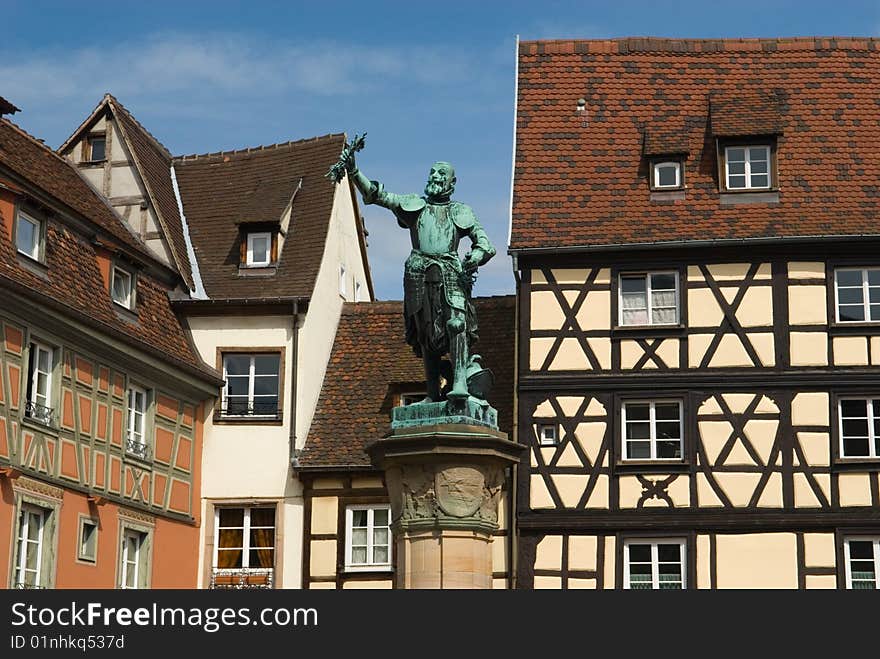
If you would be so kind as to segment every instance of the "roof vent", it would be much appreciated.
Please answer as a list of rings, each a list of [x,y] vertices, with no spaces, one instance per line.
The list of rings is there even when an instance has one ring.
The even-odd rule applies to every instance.
[[[579,112],[584,112],[586,109],[586,101],[584,98],[580,98],[577,100],[577,104],[576,111]]]

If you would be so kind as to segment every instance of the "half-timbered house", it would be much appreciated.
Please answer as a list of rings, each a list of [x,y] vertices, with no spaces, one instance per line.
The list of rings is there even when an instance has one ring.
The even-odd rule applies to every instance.
[[[518,279],[518,440],[530,448],[518,476],[517,522],[519,537],[517,586],[521,588],[880,588],[880,245],[878,176],[880,41],[854,38],[796,38],[752,40],[632,39],[519,43],[516,135],[510,247]]]
[[[304,488],[303,588],[392,588],[398,560],[392,535],[389,499],[383,472],[372,465],[366,448],[389,432],[392,407],[421,401],[425,396],[424,365],[403,341],[403,304],[398,301],[344,305],[318,404],[304,448],[297,462],[297,471]],[[497,408],[499,429],[510,434],[513,420],[515,301],[513,296],[475,298],[480,340],[475,349],[483,358],[481,363],[494,372],[495,382],[489,401]],[[512,506],[512,483],[509,479],[499,505],[498,529],[492,539],[492,579],[494,588],[509,588],[512,562],[510,537]],[[440,586],[441,565],[426,560],[419,568]]]
[[[201,467],[204,415],[222,382],[216,371],[203,365],[170,304],[168,293],[180,285],[179,273],[152,252],[73,165],[7,119],[0,119],[0,538],[0,584],[18,588],[193,588],[197,582]],[[0,114],[10,111],[0,102]]]

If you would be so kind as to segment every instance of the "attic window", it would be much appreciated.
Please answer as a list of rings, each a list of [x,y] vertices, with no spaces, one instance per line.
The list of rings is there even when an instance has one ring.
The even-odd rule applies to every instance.
[[[90,135],[87,142],[88,158],[86,159],[93,162],[98,161],[102,161],[106,159],[106,137],[102,134],[97,134],[95,135]]]
[[[272,234],[269,232],[255,232],[247,234],[246,264],[250,266],[268,266],[271,262],[272,240]]]
[[[129,310],[133,309],[135,305],[135,279],[133,274],[117,265],[115,265],[112,272],[111,295],[113,302]]]
[[[652,181],[651,179],[652,188],[658,190],[674,189],[682,187],[683,183],[682,179],[683,167],[681,160],[675,159],[667,159],[669,160],[656,161],[652,162],[651,173]]]
[[[747,145],[727,146],[724,150],[724,163],[725,185],[728,190],[744,190],[767,189],[771,188],[771,147],[767,144],[749,144]]]

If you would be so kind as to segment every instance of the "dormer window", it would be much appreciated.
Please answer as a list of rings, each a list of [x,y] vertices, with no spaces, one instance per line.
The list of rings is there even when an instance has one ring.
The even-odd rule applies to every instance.
[[[726,189],[731,191],[740,190],[765,190],[770,189],[772,184],[771,167],[772,150],[770,144],[748,144],[724,147],[724,167],[723,178]]]
[[[16,247],[18,252],[36,261],[41,261],[43,237],[43,223],[31,216],[19,211],[17,215],[16,228]]]
[[[94,162],[98,161],[102,161],[106,159],[106,137],[102,133],[88,136],[86,148],[87,150],[87,160]]]
[[[272,240],[272,234],[269,232],[255,232],[247,234],[246,266],[268,266],[271,262]]]
[[[652,187],[657,190],[676,189],[683,186],[683,179],[682,175],[683,169],[682,162],[679,160],[670,160],[654,161],[652,164]]]
[[[113,302],[127,309],[133,310],[135,302],[135,279],[132,273],[117,265],[113,266],[111,285],[111,295]]]

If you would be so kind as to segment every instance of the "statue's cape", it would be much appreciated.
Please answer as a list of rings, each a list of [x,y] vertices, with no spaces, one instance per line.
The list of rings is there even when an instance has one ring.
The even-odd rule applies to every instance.
[[[471,207],[463,203],[455,201],[449,202],[451,219],[459,229],[466,231],[472,228],[476,222],[476,217]],[[410,213],[417,213],[422,211],[429,203],[426,198],[413,194],[401,195],[400,204],[400,208],[404,211]],[[399,222],[402,227],[406,228],[406,224],[400,221]]]

